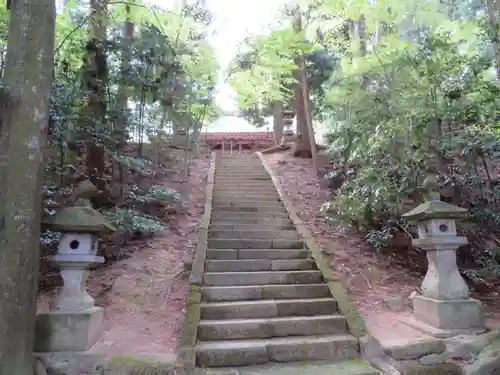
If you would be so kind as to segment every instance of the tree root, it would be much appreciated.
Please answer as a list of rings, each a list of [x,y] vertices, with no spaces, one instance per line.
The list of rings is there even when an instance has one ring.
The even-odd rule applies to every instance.
[[[173,276],[170,281],[167,291],[165,295],[164,302],[162,308],[165,309],[167,305],[168,301],[173,285],[176,278],[185,272],[185,269],[181,269],[175,274]]]

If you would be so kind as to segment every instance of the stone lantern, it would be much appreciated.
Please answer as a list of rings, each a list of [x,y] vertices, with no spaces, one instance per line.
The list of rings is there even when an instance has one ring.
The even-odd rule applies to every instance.
[[[416,296],[413,300],[414,315],[408,322],[413,326],[436,337],[448,337],[464,333],[475,333],[484,331],[484,317],[480,301],[469,298],[469,290],[457,267],[456,260],[456,249],[463,245],[467,244],[467,237],[457,236],[456,219],[467,217],[467,210],[447,203],[440,200],[439,187],[435,176],[430,176],[425,179],[423,187],[426,192],[425,197],[425,202],[402,216],[409,222],[413,222],[417,224],[419,238],[413,240],[413,245],[426,251],[428,262],[428,269],[422,284],[422,295]]]
[[[104,258],[96,255],[98,238],[99,234],[108,231],[114,231],[113,227],[107,222],[102,214],[93,209],[89,198],[98,192],[96,188],[90,181],[85,181],[74,190],[78,198],[74,206],[63,208],[53,216],[45,224],[53,230],[63,233],[55,256],[51,256],[49,260],[59,268],[64,284],[60,293],[51,305],[49,313],[41,313],[37,315],[35,339],[35,352],[85,351],[90,348],[99,338],[102,331],[103,309],[95,306],[93,298],[87,293],[86,284],[90,269],[94,266],[104,262]]]
[[[187,140],[188,134],[187,130],[183,128],[181,128],[176,130],[176,131],[172,136],[172,145],[176,147],[182,147],[180,148],[186,147]]]
[[[284,111],[283,109],[284,127],[285,127],[283,135],[283,141],[284,143],[293,142],[295,139],[295,134],[293,130],[291,128],[293,123],[293,119],[295,115],[295,111],[289,109],[285,109]]]

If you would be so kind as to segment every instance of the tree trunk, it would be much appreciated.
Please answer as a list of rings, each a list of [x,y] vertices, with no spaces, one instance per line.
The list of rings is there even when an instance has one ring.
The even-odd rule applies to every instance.
[[[115,133],[118,139],[118,148],[122,148],[126,144],[127,134],[128,102],[128,83],[130,74],[131,48],[133,42],[134,30],[134,25],[130,18],[130,6],[126,5],[127,18],[124,27],[124,36],[122,50],[121,73],[121,81],[118,90],[117,109],[120,113],[115,129]]]
[[[297,66],[295,74],[297,82],[295,86],[296,127],[296,139],[292,151],[292,156],[297,157],[312,158],[312,151],[310,145],[309,131],[307,121],[307,115],[305,105],[305,99],[309,100],[307,87],[304,91],[301,84],[300,85],[302,73],[301,69],[303,69],[302,64],[300,64],[300,56],[294,60]],[[302,16],[298,7],[295,15],[294,28],[296,32],[302,32]]]
[[[488,19],[489,38],[490,38],[494,51],[496,75],[497,80],[500,80],[500,36],[498,30],[499,30],[500,14],[500,0],[487,0],[486,3]]]
[[[283,105],[283,101],[275,101],[273,104],[273,123],[274,143],[279,146],[283,137],[284,129]]]
[[[9,104],[1,113],[4,126],[2,131],[9,139],[6,164],[2,164],[0,211],[0,293],[3,302],[0,306],[0,374],[25,375],[33,375],[33,348],[36,313],[36,298],[38,286],[38,277],[41,210],[41,194],[44,170],[43,150],[46,144],[48,119],[48,108],[50,103],[55,32],[55,4],[53,0],[25,0],[13,2],[10,20],[5,80],[10,100]]]
[[[106,186],[104,178],[105,164],[105,151],[102,134],[107,133],[106,124],[106,91],[107,75],[106,52],[106,24],[107,0],[91,0],[91,10],[92,16],[90,26],[90,37],[86,47],[86,55],[84,65],[84,80],[88,94],[89,99],[86,108],[84,108],[82,118],[82,124],[87,134],[87,157],[86,162],[88,175],[91,182],[97,186],[100,191],[106,191]]]
[[[311,152],[313,170],[314,170],[316,174],[318,173],[317,154],[317,149],[315,139],[315,135],[313,126],[312,121],[311,106],[311,102],[308,94],[309,90],[308,86],[306,70],[304,59],[300,56],[299,70],[301,74],[300,81],[301,90],[303,94],[304,110],[306,117],[307,134],[309,135],[310,148]]]
[[[310,144],[309,133],[307,123],[306,111],[305,106],[303,92],[300,83],[297,83],[295,90],[296,120],[296,139],[292,149],[292,155],[295,157],[311,158],[312,154]]]
[[[358,55],[361,59],[367,55],[367,43],[366,24],[364,15],[362,15],[359,20],[355,22],[356,28],[356,35],[359,41],[359,48]],[[369,85],[369,81],[368,77],[364,74],[362,74],[361,79],[361,86],[366,89]]]

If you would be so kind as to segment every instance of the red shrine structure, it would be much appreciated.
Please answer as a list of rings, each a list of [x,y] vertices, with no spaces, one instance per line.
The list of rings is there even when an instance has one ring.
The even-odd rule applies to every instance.
[[[212,149],[231,150],[244,150],[263,149],[271,147],[274,144],[272,132],[210,132],[201,134],[202,139],[206,145]]]

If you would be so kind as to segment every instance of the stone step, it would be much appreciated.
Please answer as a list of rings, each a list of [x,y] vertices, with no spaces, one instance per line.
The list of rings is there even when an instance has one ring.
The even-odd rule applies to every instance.
[[[216,166],[237,166],[239,165],[244,168],[244,167],[248,167],[255,166],[261,168],[263,168],[263,166],[259,159],[249,158],[241,158],[240,156],[236,156],[236,159],[234,155],[230,158],[224,158],[217,161]]]
[[[225,154],[220,156],[220,160],[218,157],[216,165],[231,164],[236,164],[240,163],[245,166],[249,163],[262,167],[262,163],[260,161],[255,155],[243,154],[236,154],[225,155]]]
[[[277,230],[295,230],[295,226],[292,224],[284,224],[274,223],[272,220],[267,223],[261,224],[248,224],[246,225],[229,223],[211,223],[209,229],[212,231],[241,231],[245,230],[252,231]]]
[[[248,185],[240,186],[236,186],[224,184],[219,185],[215,183],[214,189],[217,193],[223,195],[227,195],[235,193],[241,194],[256,195],[276,195],[276,191],[274,187],[268,186],[254,186]]]
[[[236,170],[240,171],[241,170],[249,170],[250,172],[257,173],[257,172],[264,173],[268,173],[265,169],[262,164],[258,164],[254,162],[250,161],[245,161],[243,162],[226,164],[216,164],[216,168],[220,169],[216,169],[216,173],[219,170],[223,170],[227,171],[231,173],[234,170],[231,168],[237,168]]]
[[[252,207],[246,206],[248,207],[237,206],[239,207],[233,206],[219,206],[213,207],[213,211],[218,212],[225,213],[223,212],[248,213],[253,212],[266,213],[270,212],[275,213],[288,213],[281,203],[280,204],[270,205]]]
[[[231,167],[238,166],[241,168],[249,168],[254,167],[262,170],[266,170],[260,160],[251,159],[233,160],[225,159],[218,161],[215,165],[218,167],[224,168],[225,167]]]
[[[253,239],[280,239],[295,240],[300,239],[300,236],[296,230],[258,230],[256,231],[246,230],[218,231],[211,229],[208,234],[208,238],[227,239],[252,238]]]
[[[295,270],[311,270],[315,269],[315,262],[311,259],[301,259],[279,260],[253,259],[249,259],[247,260],[209,260],[205,262],[205,272],[234,272],[257,271],[272,271]]]
[[[256,174],[250,174],[242,176],[229,176],[225,175],[223,176],[216,173],[214,177],[214,182],[224,182],[233,184],[250,183],[261,183],[272,184],[272,179],[268,174],[267,176]]]
[[[257,166],[252,163],[242,163],[244,164],[222,165],[216,165],[215,174],[218,175],[224,175],[230,177],[244,177],[248,174],[254,174],[265,175],[269,176],[266,170],[262,166]]]
[[[347,323],[345,318],[341,315],[330,315],[308,316],[253,319],[206,320],[200,321],[198,331],[198,341],[248,339],[261,339],[277,337],[313,335],[338,334],[347,334]]]
[[[242,218],[246,220],[251,219],[251,220],[266,221],[276,221],[280,219],[286,219],[290,222],[288,213],[284,212],[246,212],[242,215],[241,213],[235,212],[221,211],[211,212],[211,220],[218,219],[216,220],[223,219],[228,219],[232,221],[235,219]]]
[[[251,170],[253,171],[234,170],[229,172],[228,170],[215,170],[215,178],[219,178],[223,179],[239,181],[240,180],[253,180],[270,181],[272,180],[269,174],[265,171],[257,171]]]
[[[223,186],[217,186],[217,188],[214,187],[216,194],[223,195],[227,195],[236,193],[239,194],[247,194],[248,196],[253,195],[271,195],[275,196],[277,194],[274,187],[248,187],[250,186],[242,187],[234,187],[225,185]]]
[[[265,182],[269,183],[273,180],[267,172],[255,171],[250,171],[236,170],[232,172],[223,171],[219,170],[219,171],[216,170],[214,177],[217,181],[217,179],[232,181],[242,181],[244,180],[260,182]]]
[[[268,199],[272,200],[280,198],[276,190],[270,193],[270,192],[261,193],[257,192],[248,193],[244,191],[240,191],[239,189],[235,191],[225,191],[221,193],[219,190],[213,192],[213,197],[220,197],[220,198],[224,197],[236,199],[242,198],[255,199],[261,198],[262,199]],[[272,190],[271,188],[267,190]]]
[[[245,198],[249,200],[253,199],[258,201],[258,198],[251,198],[257,195],[262,196],[266,196],[270,198],[269,201],[273,202],[274,201],[278,201],[279,197],[275,190],[267,189],[256,189],[252,190],[251,188],[247,189],[241,188],[235,189],[233,188],[229,189],[225,189],[219,188],[213,197],[213,199],[217,198],[218,199],[224,199],[224,197],[229,197],[227,198],[235,199],[230,197],[232,195],[238,195],[243,198]]]
[[[286,271],[251,271],[241,272],[205,272],[203,279],[203,283],[208,286],[235,285],[250,285],[273,284],[314,284],[322,281],[322,273],[318,270],[291,270]]]
[[[294,336],[283,338],[277,338],[257,340],[206,341],[198,343],[196,350],[197,364],[202,367],[221,367],[255,365],[270,362],[292,362],[312,360],[336,360],[352,358],[359,355],[358,341],[351,335],[323,335],[321,336]]]
[[[269,178],[266,179],[262,178],[258,178],[236,179],[220,178],[215,177],[214,182],[217,184],[232,185],[237,186],[241,185],[244,186],[253,185],[267,187],[274,187],[274,186],[271,179]]]
[[[297,259],[305,259],[309,257],[309,249],[251,249],[245,248],[243,249],[208,249],[206,257],[207,260],[227,260],[250,259],[274,259],[278,260]]]
[[[267,174],[265,175],[261,173],[251,173],[243,171],[241,172],[235,172],[235,174],[231,174],[225,173],[221,174],[216,171],[214,178],[215,181],[226,181],[230,183],[252,182],[261,183],[265,183],[273,185],[271,177]]]
[[[331,298],[286,299],[255,300],[249,301],[215,302],[203,302],[201,305],[201,318],[210,320],[217,319],[236,319],[259,318],[265,318],[289,316],[302,316],[327,315],[332,314],[337,312],[337,304],[335,300]]]
[[[231,159],[229,158],[224,158],[217,161],[216,166],[222,166],[227,165],[232,166],[240,164],[243,167],[257,166],[255,167],[263,168],[263,164],[261,163],[260,159],[257,159],[245,157],[241,157],[241,155],[236,155],[238,156],[233,155]]]
[[[243,183],[237,184],[231,183],[214,181],[214,187],[216,192],[222,192],[227,193],[249,191],[253,191],[254,194],[265,194],[272,193],[277,194],[276,189],[272,183],[261,183],[257,184],[251,183]]]
[[[277,194],[273,195],[254,195],[254,196],[247,194],[234,194],[228,195],[230,194],[223,195],[215,193],[213,197],[213,202],[281,202],[281,198]]]
[[[224,180],[219,180],[215,179],[214,184],[215,187],[219,186],[221,187],[238,189],[237,188],[248,188],[256,189],[254,188],[263,189],[269,189],[271,190],[275,188],[272,182],[266,181],[259,181],[249,180],[245,181],[235,182]]]
[[[287,284],[275,285],[258,285],[230,286],[202,287],[202,296],[203,300],[208,302],[237,301],[271,299],[291,299],[314,298],[330,298],[331,296],[329,288],[326,284],[305,284],[291,285]]]
[[[262,201],[256,200],[236,199],[232,200],[228,199],[222,200],[223,199],[218,199],[213,201],[213,207],[223,208],[228,207],[245,207],[243,208],[252,207],[277,207],[279,208],[284,207],[281,201],[277,200],[264,200]]]
[[[213,249],[283,249],[302,249],[305,245],[303,240],[296,240],[276,239],[272,240],[254,239],[218,239],[208,238],[208,248]]]
[[[266,170],[262,170],[259,168],[250,168],[250,169],[238,167],[216,167],[215,173],[215,177],[218,178],[232,180],[238,180],[253,179],[255,180],[270,181],[271,179],[270,175],[268,174]]]
[[[267,171],[256,170],[252,169],[250,170],[238,168],[237,169],[227,168],[221,169],[220,167],[215,173],[214,177],[217,179],[225,179],[235,181],[247,180],[264,181],[273,181],[267,172]]]
[[[242,202],[230,204],[228,202],[224,203],[213,203],[212,208],[214,211],[229,212],[241,212],[245,213],[250,212],[262,212],[266,213],[269,212],[286,213],[286,210],[281,202]]]
[[[262,164],[259,164],[254,161],[250,160],[245,160],[247,161],[239,161],[235,163],[217,163],[215,168],[226,169],[230,171],[234,170],[231,168],[237,168],[237,170],[244,170],[257,171],[257,170],[261,171],[265,171],[265,169]]]
[[[220,192],[248,192],[250,191],[256,193],[263,194],[272,193],[276,193],[275,187],[271,184],[258,184],[248,183],[234,184],[219,182],[216,181],[214,185],[215,191]]]
[[[213,197],[212,202],[213,206],[223,207],[228,206],[242,206],[246,207],[261,206],[283,207],[282,201],[278,198],[266,197],[268,198],[249,198],[243,195],[241,198],[225,197],[217,196],[219,197]]]
[[[249,217],[246,215],[243,217],[230,216],[212,215],[210,225],[226,225],[233,224],[237,226],[246,225],[268,226],[277,225],[293,225],[291,220],[287,216],[281,215],[278,217],[274,215],[270,217],[255,218]]]
[[[198,342],[196,348],[197,365],[204,367],[253,366],[263,363],[323,360],[342,360],[359,356],[359,346],[356,338],[349,336],[345,316],[339,315],[338,306],[322,276],[283,205],[270,176],[259,158],[253,154],[219,154],[215,164],[214,188],[202,288],[201,319],[198,326]],[[249,375],[254,373],[236,369],[235,373]]]
[[[265,175],[261,173],[251,173],[242,171],[244,172],[234,172],[238,174],[231,175],[227,174],[223,174],[216,172],[214,177],[214,181],[224,181],[230,183],[255,182],[260,182],[265,183],[272,184],[272,180],[269,175]]]
[[[377,370],[358,358],[351,358],[353,359],[333,360],[307,361],[286,363],[272,362],[266,364],[251,366],[246,366],[234,368],[197,368],[194,375],[306,375],[304,374],[313,375],[381,375],[382,373]]]
[[[257,173],[255,172],[267,173],[267,172],[262,164],[258,165],[259,164],[252,161],[242,161],[244,162],[232,163],[228,163],[216,164],[216,168],[220,168],[218,169],[221,170],[226,170],[230,172],[232,171],[232,168],[237,168],[237,170],[250,170],[250,172],[252,172]],[[216,169],[216,173],[218,170]]]

